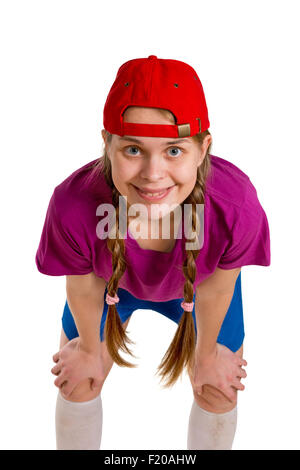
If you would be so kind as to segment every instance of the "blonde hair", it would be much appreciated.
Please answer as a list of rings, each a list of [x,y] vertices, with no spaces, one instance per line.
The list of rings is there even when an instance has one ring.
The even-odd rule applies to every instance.
[[[156,372],[167,382],[162,386],[167,387],[174,385],[186,366],[191,371],[193,361],[196,341],[196,335],[192,313],[184,310],[174,336]],[[107,238],[107,246],[112,256],[112,275],[107,284],[107,291],[110,296],[117,294],[119,282],[125,272],[127,265],[125,257],[125,246],[124,239],[119,238],[119,199],[120,193],[114,185],[112,178],[111,163],[105,148],[103,156],[93,165],[96,172],[101,171],[104,175],[107,183],[112,190],[112,200],[116,213],[116,238]],[[120,349],[134,357],[134,355],[129,349],[126,343],[134,343],[124,330],[117,309],[117,304],[108,305],[108,309],[104,332],[107,348],[112,358],[119,366],[128,367],[137,367],[122,358],[119,354]],[[192,204],[192,230],[196,233],[196,204],[204,204],[204,197],[206,180],[211,170],[210,150],[212,143],[208,146],[204,159],[197,169],[197,178],[193,190],[181,204]],[[183,290],[184,301],[188,303],[193,302],[194,291],[193,286],[196,275],[196,259],[200,250],[186,250],[186,254],[182,269],[185,279]],[[211,133],[207,130],[192,136],[192,139],[201,146],[206,135]],[[155,108],[160,112],[174,122],[174,115],[168,110]],[[107,144],[111,144],[112,134],[105,130],[107,137]]]

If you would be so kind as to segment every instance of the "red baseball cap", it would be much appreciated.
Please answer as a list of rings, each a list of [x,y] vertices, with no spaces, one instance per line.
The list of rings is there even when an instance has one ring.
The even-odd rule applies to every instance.
[[[132,59],[120,66],[115,80],[109,92],[104,106],[103,117],[103,124],[105,129],[112,134],[116,134],[120,136],[128,135],[162,137],[187,137],[206,130],[210,127],[205,96],[201,82],[196,72],[190,65],[178,60],[157,58],[154,54],[144,58]],[[171,125],[133,123],[123,122],[123,114],[128,106],[136,106],[160,108],[166,109],[174,113],[176,125]]]

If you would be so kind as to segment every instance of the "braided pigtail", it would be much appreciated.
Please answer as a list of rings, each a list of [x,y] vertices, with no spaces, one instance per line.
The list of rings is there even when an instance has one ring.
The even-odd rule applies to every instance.
[[[185,367],[189,367],[195,349],[196,341],[196,336],[194,322],[192,315],[194,290],[193,286],[196,276],[197,270],[195,262],[200,250],[186,250],[186,254],[182,268],[185,279],[183,292],[184,296],[184,301],[182,304],[183,312],[173,339],[158,368],[159,374],[164,378],[169,377],[166,382],[165,387],[171,386],[175,383]],[[202,201],[202,191],[198,180],[192,192],[184,202],[192,205],[192,213],[191,222],[192,229],[196,234],[196,224],[197,220],[196,207],[196,201]],[[189,241],[194,243],[194,240]]]
[[[118,350],[120,349],[129,354],[135,357],[129,349],[126,342],[132,344],[133,342],[124,331],[120,317],[117,311],[116,304],[114,303],[108,305],[107,319],[106,319],[104,332],[107,348],[113,360],[120,366],[133,367],[137,366],[126,361],[119,355]],[[112,192],[112,201],[116,211],[116,238],[107,238],[107,246],[112,255],[112,275],[107,285],[107,292],[110,297],[113,297],[117,295],[119,281],[123,275],[126,269],[125,250],[125,246],[124,239],[119,237],[119,198],[120,194],[114,186]]]

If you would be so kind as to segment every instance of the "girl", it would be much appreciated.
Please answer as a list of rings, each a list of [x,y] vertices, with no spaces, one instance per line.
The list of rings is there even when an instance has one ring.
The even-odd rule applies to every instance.
[[[121,366],[136,367],[119,356],[120,349],[134,356],[127,345],[132,342],[125,332],[132,313],[138,309],[154,309],[179,324],[176,333],[157,370],[168,386],[173,385],[186,368],[188,372],[194,396],[189,418],[187,449],[231,449],[237,424],[237,392],[244,389],[241,379],[246,377],[243,349],[244,329],[241,290],[241,267],[247,265],[270,266],[270,245],[268,221],[250,178],[235,165],[210,153],[212,142],[205,96],[198,75],[192,67],[181,61],[151,57],[129,60],[120,67],[104,106],[103,125],[104,155],[76,170],[54,189],[48,208],[36,257],[36,264],[40,272],[49,275],[66,275],[66,301],[63,313],[60,349],[53,357],[55,364],[51,371],[57,377],[54,383],[58,388],[56,408],[56,431],[57,449],[100,449],[102,429],[102,386],[114,362]]]

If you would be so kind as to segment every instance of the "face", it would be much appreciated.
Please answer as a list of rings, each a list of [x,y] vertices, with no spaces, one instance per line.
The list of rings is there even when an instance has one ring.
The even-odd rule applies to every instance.
[[[211,140],[211,135],[206,136],[201,148],[191,137],[178,138],[162,137],[120,136],[114,134],[110,145],[106,145],[106,150],[112,166],[112,178],[115,186],[122,195],[127,197],[128,206],[136,203],[143,204],[148,219],[163,218],[177,206],[183,202],[193,190],[197,176],[197,169],[202,163]],[[130,107],[124,112],[124,122],[158,124],[175,124],[174,119],[163,116],[156,108]],[[162,196],[154,198],[149,195],[142,195],[139,189],[152,192],[163,191]],[[105,144],[106,137],[103,129],[102,134]]]

